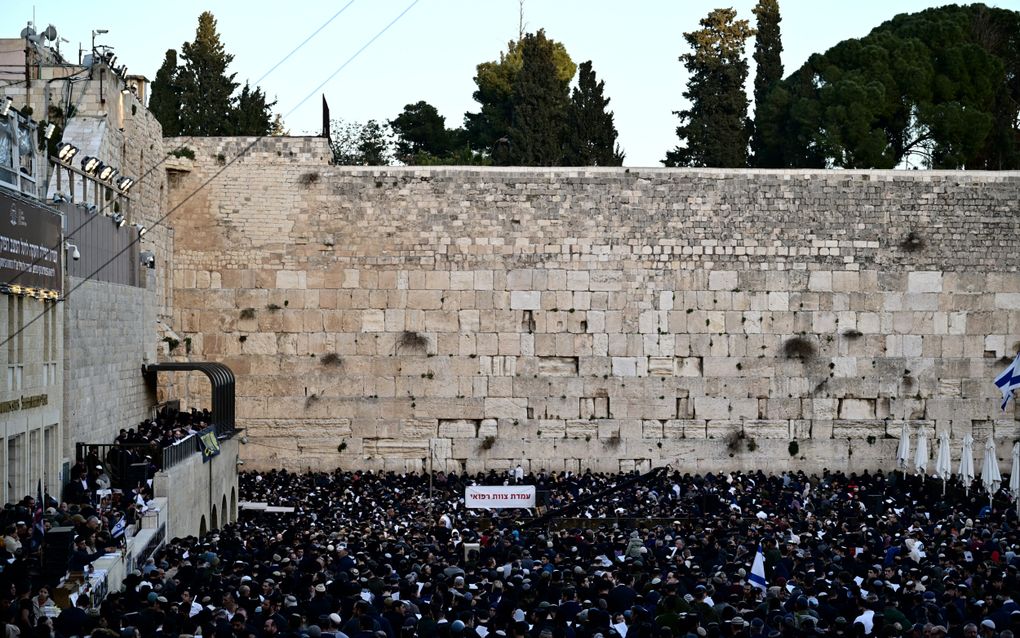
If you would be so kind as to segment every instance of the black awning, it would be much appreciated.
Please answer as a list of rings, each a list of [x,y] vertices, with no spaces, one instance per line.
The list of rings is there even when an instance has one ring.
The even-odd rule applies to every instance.
[[[160,371],[199,371],[206,375],[211,383],[212,404],[211,408],[213,423],[217,428],[218,432],[235,430],[235,377],[230,368],[223,364],[210,362],[165,362],[143,366],[143,373],[152,377],[152,383],[155,383],[156,373]]]

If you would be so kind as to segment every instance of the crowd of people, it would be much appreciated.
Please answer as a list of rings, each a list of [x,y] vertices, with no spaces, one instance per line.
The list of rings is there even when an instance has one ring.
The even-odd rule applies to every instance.
[[[11,610],[7,626],[43,638],[91,635],[112,638],[207,636],[249,638],[772,638],[824,636],[938,638],[1011,638],[1020,626],[1018,532],[1014,504],[1002,490],[990,506],[987,494],[951,481],[944,496],[940,482],[895,473],[825,474],[710,474],[699,477],[666,470],[639,482],[624,474],[436,475],[348,472],[297,474],[281,471],[241,474],[241,499],[294,507],[294,513],[243,512],[239,520],[203,537],[175,538],[104,600],[97,616],[75,607],[52,618],[28,611],[39,593],[13,588],[0,608]],[[531,526],[535,511],[464,509],[463,496],[466,484],[533,483],[550,516]],[[752,567],[760,546],[765,562],[765,584],[752,582]],[[111,523],[99,520],[97,536]]]

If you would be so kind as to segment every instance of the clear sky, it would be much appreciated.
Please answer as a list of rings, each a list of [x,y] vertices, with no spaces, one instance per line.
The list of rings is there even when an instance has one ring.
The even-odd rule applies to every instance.
[[[476,64],[495,59],[518,34],[519,0],[421,0],[314,95],[314,90],[415,0],[354,0],[353,4],[261,83],[293,134],[318,133],[321,121],[319,92],[325,94],[333,116],[347,120],[392,119],[408,104],[424,99],[437,107],[450,127],[461,125],[464,112],[477,110],[472,97]],[[753,0],[615,0],[524,0],[524,31],[545,29],[550,38],[563,42],[576,63],[591,59],[597,76],[605,82],[628,166],[655,166],[676,143],[674,111],[682,108],[686,72],[677,58],[686,50],[681,33],[697,28],[699,20],[715,7],[732,6],[754,25]],[[128,72],[153,78],[167,49],[193,39],[199,12],[212,10],[227,51],[236,55],[231,68],[238,81],[257,80],[351,0],[310,1],[220,0],[106,0],[99,2],[69,0],[0,0],[0,37],[16,37],[35,12],[38,30],[52,23],[69,42],[60,44],[66,58],[77,60],[79,44],[88,49],[91,29],[109,29],[96,43],[112,45]],[[798,68],[812,52],[822,52],[845,38],[861,37],[893,15],[948,3],[923,0],[780,0],[786,74]],[[987,5],[1019,10],[1020,0],[990,0]],[[753,87],[754,63],[747,87]]]

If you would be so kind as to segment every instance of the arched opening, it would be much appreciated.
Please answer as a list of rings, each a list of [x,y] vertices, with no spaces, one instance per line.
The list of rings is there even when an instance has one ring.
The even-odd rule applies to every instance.
[[[217,506],[213,505],[211,512],[211,529],[216,531],[219,527],[218,522],[217,510]]]
[[[231,522],[236,522],[238,513],[237,508],[236,488],[232,487],[231,491],[230,502],[229,516]]]
[[[205,536],[208,530],[207,529],[206,517],[203,515],[200,521],[199,536],[200,538]]]
[[[226,525],[231,521],[230,517],[230,513],[227,507],[227,498],[225,493],[222,497],[220,512],[220,516],[222,519],[222,525]]]

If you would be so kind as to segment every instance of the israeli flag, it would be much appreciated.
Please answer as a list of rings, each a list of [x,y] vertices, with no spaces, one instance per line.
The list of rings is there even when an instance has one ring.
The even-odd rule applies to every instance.
[[[126,527],[126,517],[121,517],[120,519],[111,530],[111,535],[113,538],[117,538],[121,536],[125,533]]]
[[[748,578],[749,583],[753,586],[759,588],[763,591],[767,589],[767,585],[765,577],[764,557],[763,550],[760,544],[759,545],[752,566],[750,574]]]
[[[1001,405],[1002,410],[1005,411],[1008,402],[1013,393],[1013,389],[1020,388],[1020,354],[1018,354],[1011,364],[995,379],[995,385],[1000,389],[1003,399]]]

